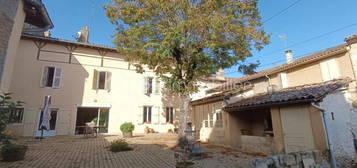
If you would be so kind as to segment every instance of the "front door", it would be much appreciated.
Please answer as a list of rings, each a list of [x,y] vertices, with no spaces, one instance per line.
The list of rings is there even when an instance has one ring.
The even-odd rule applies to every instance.
[[[308,109],[305,107],[300,107],[291,107],[281,108],[280,110],[283,130],[284,140],[286,153],[293,152],[303,151],[308,150],[312,150],[314,147],[314,141],[313,137],[310,117]]]
[[[56,131],[57,115],[57,110],[53,109],[51,109],[51,118],[49,122],[50,126],[49,130],[44,130],[43,132],[43,136],[54,136],[56,135]],[[43,112],[41,109],[41,113],[39,117],[40,117],[39,120],[38,127],[36,132],[36,136],[41,136],[40,124],[41,124],[43,117]]]

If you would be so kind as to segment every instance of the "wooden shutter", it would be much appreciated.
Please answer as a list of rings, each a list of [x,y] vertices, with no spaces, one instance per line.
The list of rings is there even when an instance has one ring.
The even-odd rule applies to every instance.
[[[46,87],[46,85],[48,74],[48,67],[46,66],[45,65],[42,75],[41,87]]]
[[[143,106],[139,106],[138,108],[137,123],[138,125],[142,125],[143,123],[143,108],[144,110]]]
[[[99,72],[96,70],[94,70],[93,79],[93,89],[96,89],[94,90],[98,89],[98,84]]]
[[[106,72],[105,88],[105,90],[111,90],[111,79],[112,75],[111,72]]]
[[[53,82],[53,88],[61,88],[61,84],[63,71],[61,67],[55,67]]]
[[[147,94],[148,86],[148,78],[146,77],[144,77],[144,81],[143,85],[144,83],[143,87],[144,85],[143,89],[143,93],[146,94]]]
[[[153,124],[159,124],[160,122],[160,107],[159,106],[155,106],[155,108],[153,110]]]
[[[160,94],[160,92],[161,86],[159,85],[161,85],[160,82],[159,78],[155,78],[155,86],[154,84],[155,88],[155,94]]]
[[[338,79],[340,76],[340,72],[337,61],[335,60],[337,59],[331,59],[327,61],[329,72],[331,79]]]

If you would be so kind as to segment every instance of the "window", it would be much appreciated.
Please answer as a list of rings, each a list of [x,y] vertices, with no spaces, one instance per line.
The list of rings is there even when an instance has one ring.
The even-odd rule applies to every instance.
[[[152,108],[151,106],[144,106],[143,109],[143,123],[151,123]]]
[[[100,71],[94,70],[93,88],[93,89],[98,90],[96,89],[105,90],[110,90],[111,88],[111,72],[104,71]]]
[[[218,127],[223,127],[223,116],[222,112],[215,113],[216,115],[216,121],[215,126]]]
[[[340,76],[340,72],[338,64],[336,60],[334,59],[331,59],[324,61],[320,63],[320,67],[322,75],[323,82],[324,81],[326,81],[339,78]]]
[[[59,110],[55,109],[51,109],[50,119],[49,124],[49,128],[50,126],[49,130],[54,130],[56,129],[57,115],[57,111]],[[39,124],[38,130],[40,130],[41,125],[43,117],[43,110],[41,110],[41,112]]]
[[[148,77],[146,78],[145,79],[145,84],[144,82],[145,90],[145,94],[148,95],[152,94],[153,84],[153,78],[152,77]]]
[[[18,108],[11,110],[9,116],[9,123],[21,123],[22,121],[24,110],[24,108]]]
[[[62,69],[61,67],[47,66],[46,66],[43,73],[42,83],[42,87],[59,88],[61,87],[62,73]]]
[[[173,123],[174,114],[173,107],[166,107],[166,123]]]
[[[215,114],[211,113],[209,115],[209,127],[213,127],[213,123],[214,123],[213,119],[214,115]]]

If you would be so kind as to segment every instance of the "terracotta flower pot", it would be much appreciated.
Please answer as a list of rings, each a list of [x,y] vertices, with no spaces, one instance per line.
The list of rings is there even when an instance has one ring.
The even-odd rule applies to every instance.
[[[121,132],[123,133],[123,137],[126,138],[132,138],[133,136],[132,137],[132,132],[131,131],[129,132]]]

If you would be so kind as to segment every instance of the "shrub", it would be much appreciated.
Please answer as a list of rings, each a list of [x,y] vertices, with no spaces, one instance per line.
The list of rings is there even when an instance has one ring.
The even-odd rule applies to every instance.
[[[132,132],[134,130],[135,126],[130,122],[126,122],[124,123],[120,126],[120,130],[123,132]]]
[[[110,151],[115,152],[127,151],[131,151],[132,150],[132,146],[131,148],[128,143],[123,139],[118,139],[113,141],[112,141],[109,147],[110,149]]]
[[[4,143],[4,144],[1,149],[1,155],[3,159],[3,161],[10,162],[21,160],[23,160],[25,156],[27,150],[27,146],[22,145],[18,145],[9,143]]]

